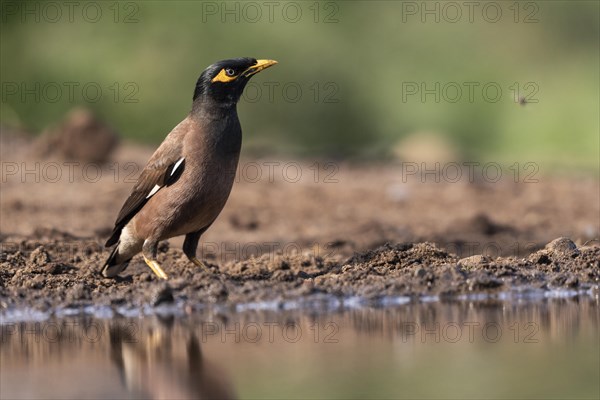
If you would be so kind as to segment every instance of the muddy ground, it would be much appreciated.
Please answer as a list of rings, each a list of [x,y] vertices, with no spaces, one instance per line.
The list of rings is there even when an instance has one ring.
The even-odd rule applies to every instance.
[[[495,293],[523,287],[545,290],[564,288],[598,293],[600,278],[600,194],[598,176],[548,173],[540,167],[531,180],[532,169],[522,162],[518,179],[509,168],[498,181],[477,167],[472,180],[466,172],[459,181],[448,171],[423,176],[409,169],[418,163],[353,164],[320,159],[297,161],[244,156],[228,205],[204,237],[198,254],[209,267],[205,271],[188,262],[180,249],[182,241],[176,238],[160,246],[159,261],[171,279],[160,283],[137,256],[119,280],[100,278],[98,271],[110,251],[102,247],[121,205],[153,148],[124,143],[101,165],[92,155],[90,160],[68,158],[73,152],[48,152],[44,141],[4,128],[1,135],[2,179],[0,218],[0,306],[4,309],[30,307],[42,310],[90,305],[131,306],[176,302],[190,307],[208,303],[235,304],[267,300],[291,300],[338,296],[355,296],[374,301],[390,296],[412,296],[435,295],[444,298],[466,293]]]

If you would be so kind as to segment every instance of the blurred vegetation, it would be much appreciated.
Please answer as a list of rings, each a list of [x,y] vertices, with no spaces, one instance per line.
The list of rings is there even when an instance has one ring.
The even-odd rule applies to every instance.
[[[71,22],[67,6],[62,6],[62,16],[54,23],[56,11],[43,9],[43,2],[2,2],[1,40],[2,120],[38,131],[60,119],[73,106],[83,104],[97,111],[128,138],[156,144],[189,112],[195,80],[207,65],[219,59],[242,56],[277,59],[281,64],[255,77],[239,107],[245,138],[245,151],[325,157],[386,158],[402,138],[416,132],[435,132],[456,145],[463,157],[471,160],[526,161],[597,170],[599,159],[599,2],[591,1],[496,2],[503,14],[495,24],[487,21],[482,10],[485,2],[473,10],[473,22],[469,22],[469,10],[462,5],[462,18],[450,23],[457,12],[442,2],[396,2],[380,1],[275,3],[271,16],[266,2],[193,2],[187,1],[97,2],[103,15],[94,23],[84,19],[85,1],[75,8]],[[412,82],[430,87],[455,82],[464,89],[458,102],[446,101],[457,96],[450,86],[438,103],[432,94],[421,100],[420,93],[403,98],[403,87]],[[49,95],[36,102],[31,94],[23,100],[10,85],[16,83],[32,89],[37,81],[42,87],[54,81],[64,89],[58,101],[48,85]],[[503,91],[497,103],[484,100],[481,88],[488,82],[497,83]],[[96,82],[103,91],[97,102],[86,101],[80,88],[88,82]],[[533,101],[520,106],[511,88],[517,81],[523,96],[538,88]],[[478,82],[472,103],[463,82]],[[439,23],[434,15],[420,15],[425,7],[439,7]],[[64,82],[79,82],[71,100]],[[95,7],[87,9],[88,20],[96,19]],[[418,8],[417,15],[408,14],[407,6]],[[35,11],[31,14],[22,14],[25,7]],[[124,102],[127,95],[137,103]],[[493,9],[485,15],[494,17]]]

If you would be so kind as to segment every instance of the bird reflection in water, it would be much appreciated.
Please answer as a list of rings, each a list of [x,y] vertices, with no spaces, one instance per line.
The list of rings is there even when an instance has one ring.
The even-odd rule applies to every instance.
[[[174,320],[169,318],[146,328],[144,332],[135,332],[145,327],[128,323],[112,323],[109,329],[111,359],[117,367],[125,387],[130,394],[136,397],[163,399],[232,399],[236,398],[234,389],[225,371],[219,366],[206,359],[197,336],[191,329],[186,332],[181,327],[174,332]],[[187,336],[181,339],[181,335]]]
[[[330,312],[307,312],[303,310],[278,310],[238,312],[234,314],[211,313],[166,319],[157,317],[101,319],[60,319],[41,322],[0,324],[0,398],[153,398],[157,399],[212,398],[235,398],[237,393],[248,398],[281,397],[314,397],[316,393],[329,393],[338,398],[348,398],[353,390],[368,394],[377,382],[385,398],[445,398],[452,392],[455,398],[473,397],[472,393],[507,393],[507,397],[522,397],[523,383],[535,388],[538,399],[552,397],[552,393],[575,393],[570,397],[597,398],[598,345],[599,299],[588,295],[569,299],[553,298],[512,300],[454,301],[403,304],[395,307],[362,307]],[[298,340],[286,336],[288,326],[297,326]],[[262,335],[245,335],[246,327],[262,329]],[[554,379],[554,386],[545,386],[549,377],[560,373],[565,379]],[[339,385],[349,376],[357,377],[350,386]],[[506,380],[494,381],[498,375]]]
[[[161,319],[157,318],[100,320],[85,318],[78,319],[51,319],[43,322],[7,323],[0,325],[0,398],[71,398],[75,399],[88,398],[120,399],[124,398],[163,399],[211,398],[226,399],[237,398],[227,372],[207,358],[203,352],[193,326],[174,319]]]

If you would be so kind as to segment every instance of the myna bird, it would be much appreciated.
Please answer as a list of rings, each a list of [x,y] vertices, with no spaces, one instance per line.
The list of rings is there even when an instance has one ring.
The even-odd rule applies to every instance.
[[[126,268],[132,257],[142,251],[146,263],[159,278],[168,279],[166,274],[156,260],[158,243],[163,240],[185,234],[183,250],[190,261],[199,266],[205,266],[195,255],[200,237],[213,223],[223,208],[229,196],[235,177],[241,147],[242,133],[236,106],[251,76],[277,63],[272,60],[257,60],[253,58],[238,58],[216,62],[201,73],[195,88],[191,112],[168,135],[147,163],[118,215],[112,234],[106,243],[106,247],[117,244],[101,270],[104,277],[115,277]]]

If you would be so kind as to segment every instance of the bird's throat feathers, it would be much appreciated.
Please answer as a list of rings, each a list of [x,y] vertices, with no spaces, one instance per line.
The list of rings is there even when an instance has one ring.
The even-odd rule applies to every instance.
[[[192,115],[202,116],[203,118],[218,119],[228,116],[232,112],[236,113],[238,99],[233,98],[227,99],[216,99],[211,96],[204,94],[199,95],[194,97],[192,105]]]

